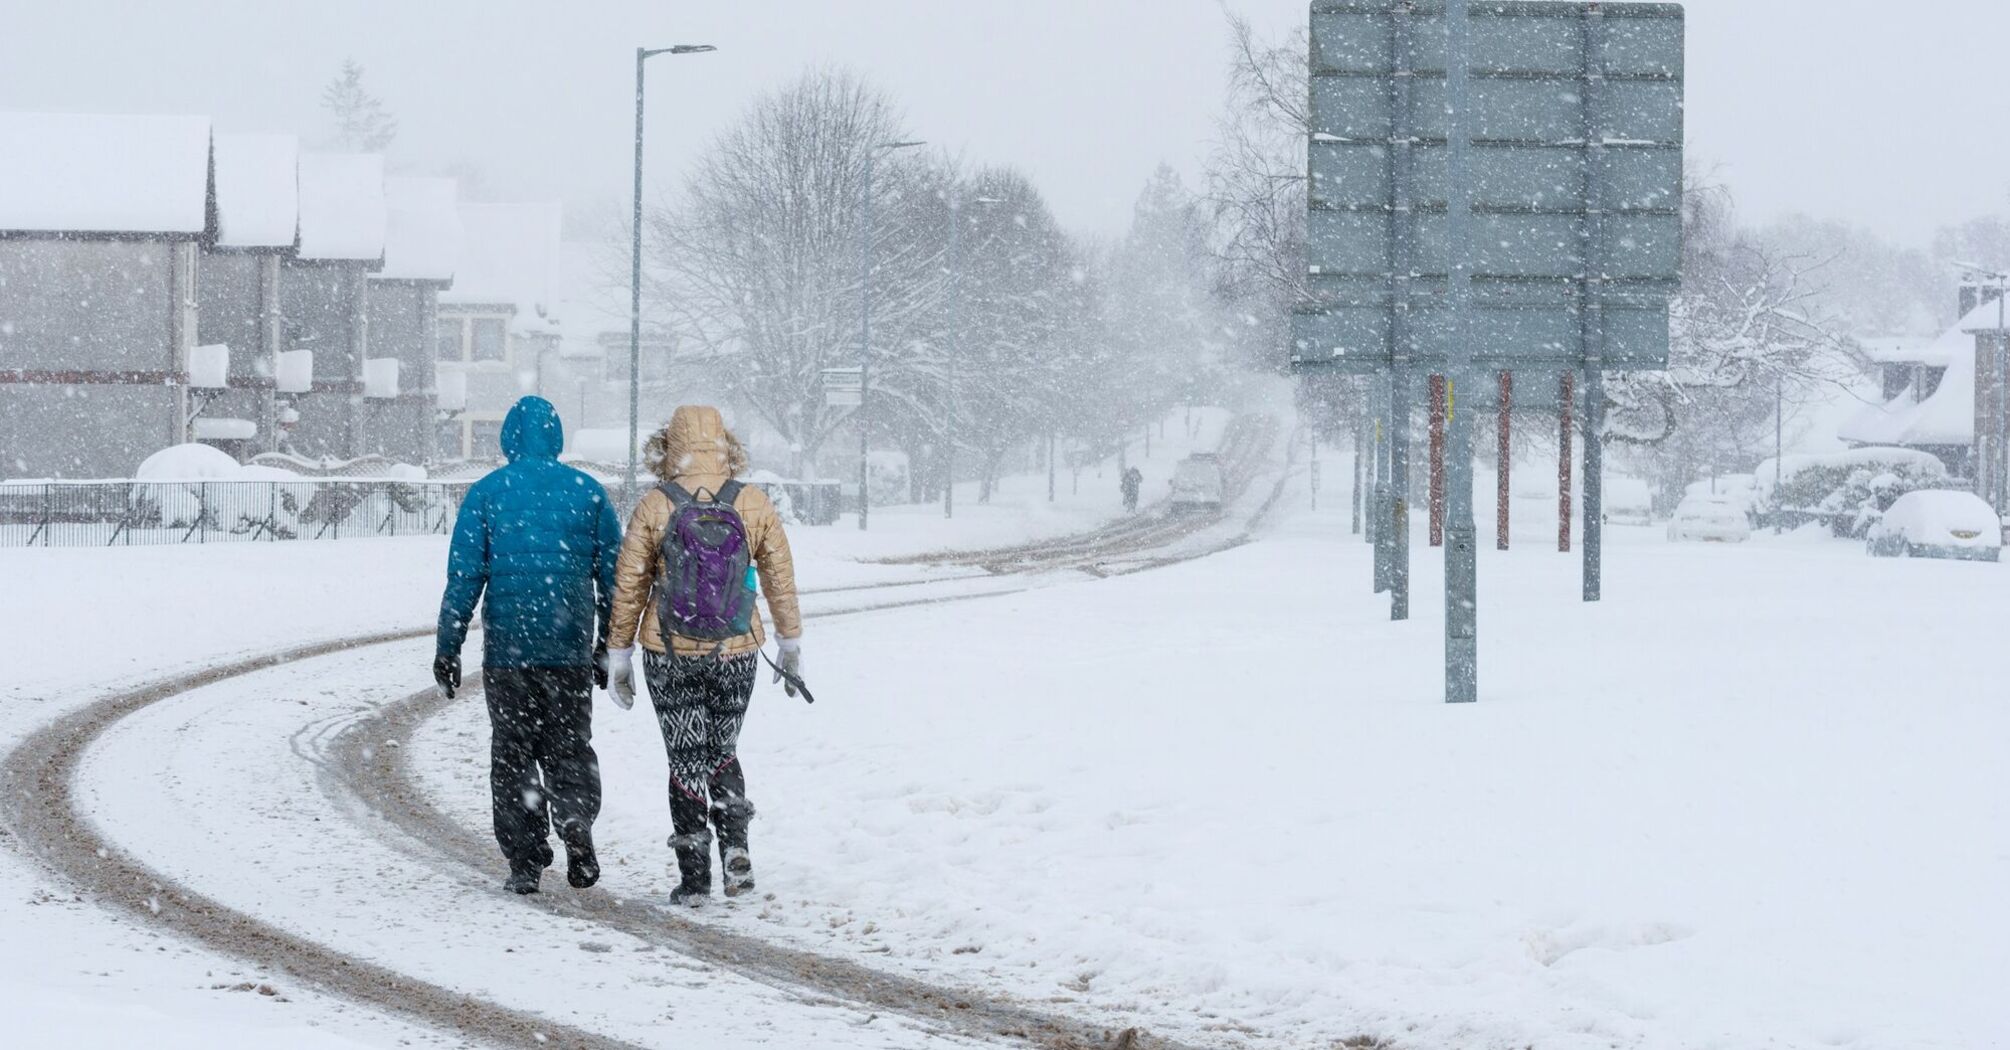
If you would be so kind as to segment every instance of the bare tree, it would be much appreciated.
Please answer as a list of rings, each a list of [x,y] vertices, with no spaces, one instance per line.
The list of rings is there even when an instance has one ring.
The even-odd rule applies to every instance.
[[[1728,190],[1692,173],[1685,191],[1683,288],[1670,304],[1670,366],[1662,371],[1614,374],[1606,388],[1612,400],[1602,429],[1608,439],[1637,446],[1662,444],[1691,424],[1723,435],[1734,433],[1771,414],[1783,389],[1798,394],[1844,382],[1862,373],[1854,348],[1813,307],[1819,288],[1809,278],[1819,261],[1781,253],[1739,231]]]
[[[825,407],[820,370],[860,363],[859,265],[868,150],[903,137],[901,120],[889,97],[846,71],[812,70],[789,86],[759,99],[740,122],[719,137],[699,162],[679,198],[651,215],[652,328],[681,337],[685,355],[729,356],[734,390],[805,459],[811,458],[853,412]],[[899,345],[913,312],[930,298],[919,286],[939,283],[930,257],[898,229],[909,189],[911,164],[881,159],[874,177],[874,353]]]
[[[1207,167],[1206,201],[1215,224],[1212,239],[1217,295],[1243,323],[1229,329],[1241,339],[1248,364],[1269,369],[1281,369],[1289,342],[1289,309],[1307,297],[1305,251],[1307,195],[1306,144],[1310,129],[1307,31],[1301,27],[1277,42],[1260,39],[1246,18],[1231,13],[1228,18],[1231,53],[1227,102]]]

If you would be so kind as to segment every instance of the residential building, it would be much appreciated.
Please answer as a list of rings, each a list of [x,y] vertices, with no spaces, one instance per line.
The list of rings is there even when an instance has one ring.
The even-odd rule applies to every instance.
[[[406,463],[429,463],[435,446],[438,296],[452,286],[462,249],[462,230],[455,181],[448,178],[392,177],[383,181],[387,213],[383,267],[369,278],[367,317],[368,349],[364,451]]]
[[[195,392],[191,436],[243,458],[278,447],[278,399],[275,368],[282,345],[280,274],[283,262],[294,255],[299,237],[298,138],[286,134],[215,134],[213,141],[218,227],[214,242],[203,247],[197,261],[197,345],[228,347],[228,390]]]
[[[464,250],[450,289],[441,294],[435,332],[439,370],[461,372],[466,378],[466,407],[457,418],[440,426],[438,453],[442,458],[488,460],[498,459],[501,423],[518,397],[539,391],[541,373],[551,365],[561,342],[556,315],[556,271],[559,259],[562,213],[557,203],[459,205]]]
[[[218,223],[209,120],[201,117],[7,113],[0,118],[0,273],[0,475],[89,477],[127,475],[152,451],[187,440],[189,428],[188,366],[197,338],[197,256],[216,236]]]
[[[1961,300],[1966,310],[1958,322],[1935,339],[1918,346],[1871,347],[1872,360],[1882,369],[1884,400],[1863,409],[1837,429],[1839,438],[1855,446],[1893,446],[1920,449],[1939,457],[1954,476],[1976,478],[1985,496],[1993,490],[1990,478],[2005,474],[2004,450],[1991,446],[1992,420],[2003,415],[2004,333],[1998,327],[2006,319],[1993,288],[1964,287]]]
[[[307,153],[299,157],[299,245],[281,269],[282,341],[287,352],[307,351],[312,354],[311,391],[291,396],[290,413],[282,411],[281,449],[311,458],[355,458],[365,451],[364,361],[368,358],[369,276],[382,268],[387,224],[382,156],[371,154]]]

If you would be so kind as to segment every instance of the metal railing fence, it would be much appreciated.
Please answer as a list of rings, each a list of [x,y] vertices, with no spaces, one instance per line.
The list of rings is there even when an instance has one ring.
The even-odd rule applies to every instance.
[[[64,481],[0,482],[0,547],[53,546],[73,547],[228,542],[266,542],[448,533],[470,482],[408,481],[304,478],[298,481]]]

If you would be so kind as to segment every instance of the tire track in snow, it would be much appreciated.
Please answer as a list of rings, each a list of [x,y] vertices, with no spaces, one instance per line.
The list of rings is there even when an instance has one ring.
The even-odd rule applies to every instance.
[[[579,1048],[583,1050],[640,1050],[632,1044],[487,1003],[328,948],[234,910],[159,874],[118,848],[80,812],[75,795],[76,775],[86,752],[107,730],[136,712],[189,691],[261,670],[370,646],[421,638],[433,633],[428,629],[375,634],[291,648],[160,679],[110,696],[61,717],[30,734],[0,761],[0,816],[28,852],[102,906],[322,990],[483,1043],[506,1046]]]
[[[76,775],[91,745],[127,716],[181,694],[250,673],[342,652],[430,636],[429,628],[364,635],[277,650],[159,679],[105,697],[34,730],[0,760],[0,817],[29,854],[105,907],[344,998],[491,1045],[636,1050],[637,1045],[486,1002],[351,956],[231,909],[153,870],[122,850],[81,812],[75,793]],[[1010,1039],[1065,1050],[1103,1046],[1186,1048],[1129,1030],[1112,1034],[1077,1021],[992,997],[971,994],[735,934],[640,906],[624,907],[603,893],[544,897],[536,904],[589,917],[776,987],[883,1008],[959,1034]],[[337,732],[331,751],[344,760],[321,771],[419,842],[438,843],[456,868],[479,859],[486,871],[487,849],[425,802],[399,768],[379,769],[362,754],[363,741],[394,726],[415,726],[437,710],[421,692]],[[1218,520],[1217,515],[1177,529],[1104,530],[1041,545],[1038,556],[1020,561],[1018,572],[1053,570],[1072,547],[1079,567],[1092,571],[1114,552],[1136,553],[1189,535]],[[1284,488],[1289,465],[1273,491],[1237,537],[1206,549],[1146,561],[1111,574],[1126,574],[1197,559],[1247,543]],[[1029,586],[907,599],[813,613],[830,617],[1002,596],[1025,591]],[[973,575],[835,588],[805,594],[953,584],[980,577]],[[297,734],[293,746],[307,760],[331,726],[317,721]]]

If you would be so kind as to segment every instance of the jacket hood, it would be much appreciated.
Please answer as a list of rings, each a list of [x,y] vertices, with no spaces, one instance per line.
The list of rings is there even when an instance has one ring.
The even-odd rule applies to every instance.
[[[544,399],[532,396],[520,399],[508,413],[502,427],[500,441],[503,454],[511,462],[527,459],[555,460],[563,448],[562,424],[554,406]]]
[[[668,479],[697,476],[721,476],[729,478],[738,473],[731,454],[737,444],[729,434],[718,409],[708,405],[685,405],[677,408],[660,435],[662,454],[656,469],[659,476]]]

